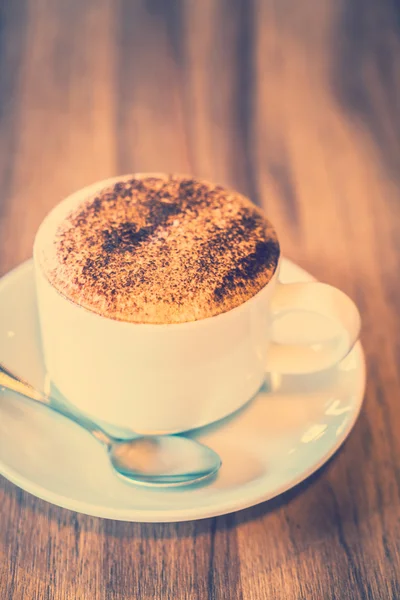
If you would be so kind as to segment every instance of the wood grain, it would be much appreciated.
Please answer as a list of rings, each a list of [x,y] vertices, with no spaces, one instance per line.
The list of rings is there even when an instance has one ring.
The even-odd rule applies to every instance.
[[[280,232],[285,253],[320,278],[345,290],[356,299],[362,312],[369,377],[365,406],[354,432],[337,457],[308,482],[272,502],[228,516],[185,524],[155,525],[126,524],[86,517],[49,505],[16,488],[3,478],[0,482],[0,599],[10,600],[162,599],[381,600],[400,599],[400,437],[399,382],[400,162],[400,12],[395,0],[318,0],[222,0],[218,2],[182,0],[68,0],[6,0],[0,4],[0,274],[30,256],[34,232],[47,211],[66,194],[97,179],[129,171],[160,170],[188,172],[233,185],[264,206]]]

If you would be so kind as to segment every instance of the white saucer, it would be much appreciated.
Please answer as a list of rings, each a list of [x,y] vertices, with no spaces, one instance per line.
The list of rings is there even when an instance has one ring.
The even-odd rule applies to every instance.
[[[245,508],[272,498],[301,482],[324,464],[341,445],[351,431],[361,408],[365,383],[365,369],[362,347],[358,345],[338,368],[311,376],[271,376],[268,391],[266,387],[242,410],[225,420],[191,434],[209,445],[221,455],[223,465],[216,480],[202,487],[159,491],[136,487],[122,481],[113,474],[103,448],[83,430],[45,409],[33,405],[4,390],[0,390],[0,473],[25,490],[56,505],[90,515],[127,521],[150,522],[184,521],[219,515]],[[0,361],[37,386],[46,387],[39,339],[32,262],[28,261],[0,280]],[[312,277],[286,259],[282,266],[282,281],[308,280]]]

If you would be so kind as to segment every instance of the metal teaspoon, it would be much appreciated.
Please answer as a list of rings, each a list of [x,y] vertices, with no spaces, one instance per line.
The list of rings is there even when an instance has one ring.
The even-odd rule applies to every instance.
[[[8,370],[5,366],[0,363],[0,386],[17,393],[24,397],[48,408],[79,425],[88,432],[105,447],[112,466],[117,474],[124,479],[136,484],[151,487],[177,487],[200,482],[217,473],[221,465],[221,460],[216,452],[204,445],[192,439],[173,435],[157,436],[140,436],[130,439],[119,439],[110,435],[89,418],[62,405],[49,396],[37,390],[32,386]]]

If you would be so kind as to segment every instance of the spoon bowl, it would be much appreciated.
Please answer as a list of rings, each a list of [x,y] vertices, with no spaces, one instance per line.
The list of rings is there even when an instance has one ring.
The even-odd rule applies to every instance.
[[[145,436],[126,441],[114,442],[108,449],[109,458],[117,474],[123,478],[148,487],[175,487],[184,486],[190,483],[202,481],[217,473],[221,465],[220,457],[210,448],[192,439],[178,436]]]

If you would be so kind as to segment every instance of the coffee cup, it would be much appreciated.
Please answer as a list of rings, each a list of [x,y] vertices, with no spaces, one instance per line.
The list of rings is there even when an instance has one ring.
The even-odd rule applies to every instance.
[[[248,299],[224,312],[191,321],[155,323],[128,321],[97,312],[74,301],[54,285],[43,266],[43,251],[58,227],[74,209],[103,190],[133,176],[106,179],[76,192],[57,205],[44,220],[37,233],[34,246],[35,273],[44,361],[51,380],[68,401],[95,420],[143,434],[166,434],[182,432],[214,422],[236,411],[251,399],[263,383],[267,372],[302,374],[330,368],[346,356],[358,338],[360,326],[360,317],[357,309],[349,297],[334,287],[318,282],[282,284],[279,279],[281,259],[277,258],[273,273],[266,284]]]

